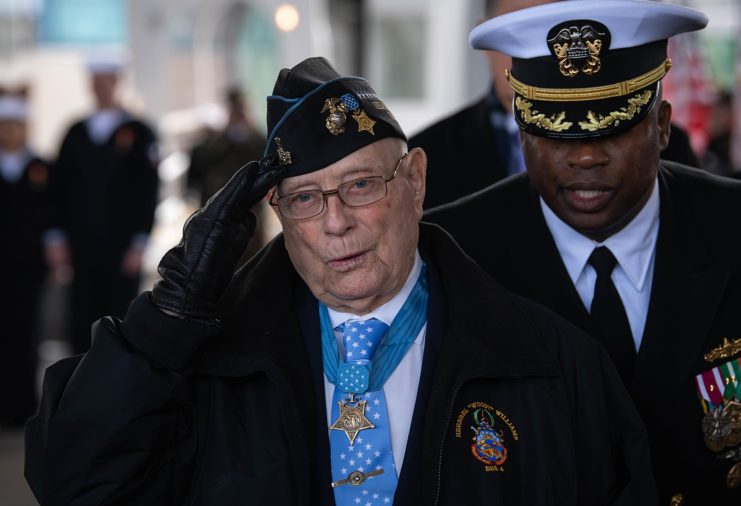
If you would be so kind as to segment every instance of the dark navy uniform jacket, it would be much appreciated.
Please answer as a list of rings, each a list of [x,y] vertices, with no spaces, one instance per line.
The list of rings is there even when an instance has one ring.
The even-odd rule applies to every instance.
[[[628,387],[648,429],[655,475],[663,504],[669,504],[670,498],[680,495],[684,497],[683,505],[741,505],[741,486],[730,490],[725,480],[735,460],[721,458],[724,452],[712,452],[705,446],[702,429],[703,411],[694,377],[740,355],[717,360],[706,360],[704,356],[722,343],[723,338],[741,339],[741,264],[741,182],[711,175],[702,171],[663,160],[659,170],[660,218],[652,292],[646,325],[632,380]],[[424,217],[448,230],[468,254],[508,289],[545,305],[589,333],[594,331],[590,318],[570,279],[543,217],[536,193],[526,174],[510,178],[455,203],[432,210]]]

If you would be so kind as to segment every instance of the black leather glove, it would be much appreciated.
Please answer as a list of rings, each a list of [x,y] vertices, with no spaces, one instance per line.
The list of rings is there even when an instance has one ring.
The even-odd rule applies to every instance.
[[[216,306],[232,277],[237,263],[255,229],[257,219],[250,210],[281,178],[285,168],[274,163],[272,157],[259,162],[252,162],[238,170],[228,183],[206,203],[204,207],[190,216],[185,225],[181,242],[164,255],[157,269],[162,279],[155,284],[150,297],[152,303],[163,312],[187,320],[200,320],[209,323],[216,323]]]

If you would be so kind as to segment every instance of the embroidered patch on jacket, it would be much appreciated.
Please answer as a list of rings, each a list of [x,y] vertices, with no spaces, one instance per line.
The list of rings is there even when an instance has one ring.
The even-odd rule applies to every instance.
[[[486,472],[505,472],[503,466],[508,459],[511,443],[519,440],[519,435],[515,426],[503,412],[486,403],[477,401],[469,404],[458,414],[455,427],[455,438],[460,439],[471,438],[470,450],[474,458],[483,464]],[[505,433],[505,428],[510,431]]]

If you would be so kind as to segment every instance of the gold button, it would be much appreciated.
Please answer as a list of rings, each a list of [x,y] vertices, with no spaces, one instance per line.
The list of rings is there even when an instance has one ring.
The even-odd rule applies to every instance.
[[[735,488],[741,485],[741,462],[738,462],[731,468],[727,476],[726,481],[728,488]]]
[[[682,506],[684,503],[684,494],[680,493],[673,496],[670,501],[670,506]]]

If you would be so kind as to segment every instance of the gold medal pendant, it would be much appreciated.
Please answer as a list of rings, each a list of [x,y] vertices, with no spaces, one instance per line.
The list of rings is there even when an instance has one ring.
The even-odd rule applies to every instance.
[[[339,417],[329,428],[333,430],[340,430],[344,432],[348,438],[350,444],[353,444],[358,433],[362,430],[374,428],[376,426],[365,416],[366,400],[359,401],[354,399],[354,393],[351,393],[348,400],[338,402],[339,410]]]

